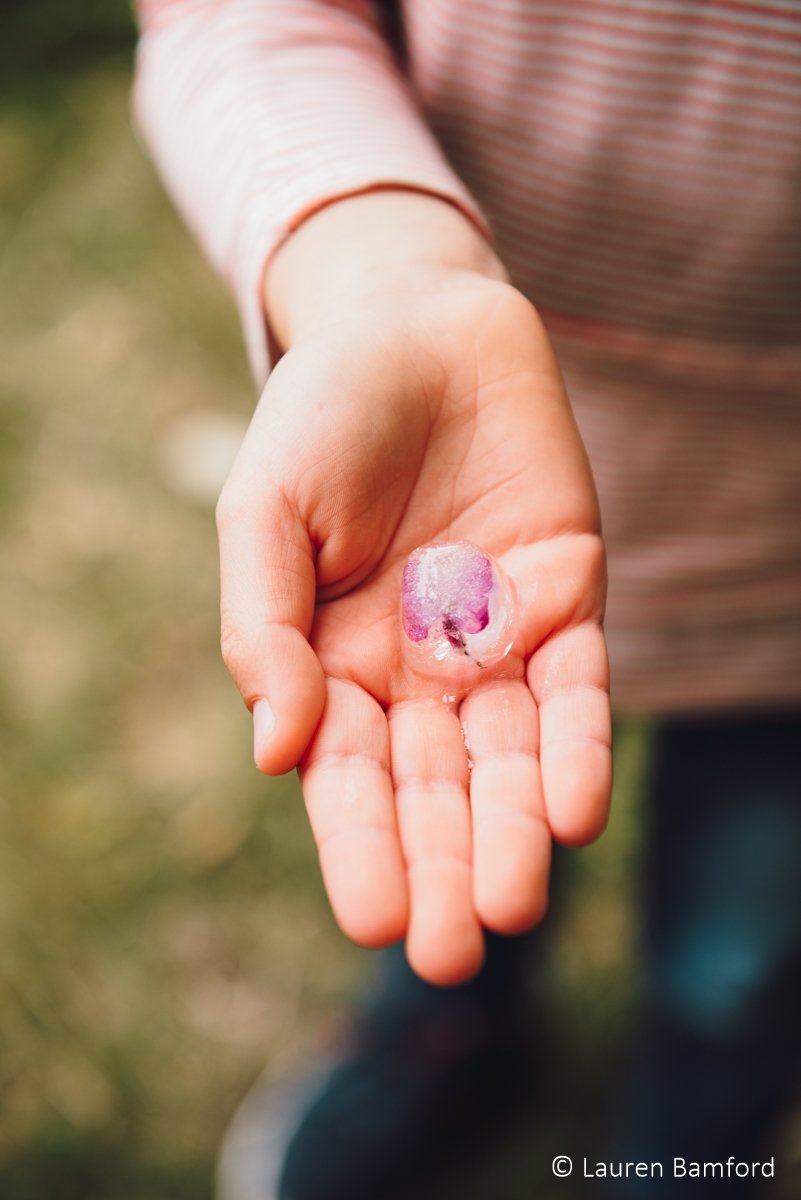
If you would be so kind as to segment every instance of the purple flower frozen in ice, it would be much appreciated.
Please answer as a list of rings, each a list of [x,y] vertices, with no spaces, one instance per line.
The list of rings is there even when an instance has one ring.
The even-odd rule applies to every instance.
[[[494,583],[491,561],[480,551],[468,543],[453,543],[427,547],[414,552],[405,565],[402,587],[402,607],[404,628],[408,636],[415,642],[423,641],[437,622],[441,623],[442,630],[455,649],[464,646],[463,633],[474,634],[486,628],[489,620],[488,599]]]
[[[401,612],[404,632],[415,650],[414,657],[417,666],[429,667],[457,656],[465,656],[480,667],[505,656],[510,647],[513,600],[511,586],[499,565],[480,549],[467,541],[424,546],[414,551],[406,562],[402,579]]]

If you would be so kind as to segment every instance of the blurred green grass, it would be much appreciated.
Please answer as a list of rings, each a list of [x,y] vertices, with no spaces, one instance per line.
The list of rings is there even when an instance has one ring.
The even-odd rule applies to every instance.
[[[210,1196],[214,1155],[237,1099],[265,1065],[281,1074],[309,1057],[335,1030],[370,963],[338,934],[326,907],[295,779],[266,782],[251,767],[248,721],[218,657],[216,551],[209,480],[193,483],[197,448],[244,427],[254,400],[233,307],[171,210],[130,127],[129,94],[133,34],[127,7],[114,1],[81,6],[14,2],[7,19],[0,118],[0,587],[0,1195],[15,1200],[200,1200]],[[555,1187],[545,1171],[558,1135],[588,1149],[637,985],[635,896],[640,833],[635,797],[647,763],[648,729],[633,723],[620,730],[616,818],[600,846],[572,855],[574,882],[542,990],[560,1028],[558,1065],[535,1138],[511,1140],[453,1196],[549,1197]]]
[[[254,401],[232,305],[175,218],[131,130],[128,98],[133,34],[126,8],[107,4],[76,18],[73,6],[35,4],[14,9],[10,28],[19,34],[17,69],[3,75],[0,145],[0,927],[3,949],[0,971],[0,1195],[19,1200],[210,1196],[212,1160],[225,1122],[242,1090],[267,1061],[282,1069],[305,1054],[353,987],[360,956],[334,934],[293,778],[269,784],[252,771],[247,716],[218,659],[216,559],[212,504],[188,495],[173,461],[192,452],[175,435],[217,419],[242,428]]]

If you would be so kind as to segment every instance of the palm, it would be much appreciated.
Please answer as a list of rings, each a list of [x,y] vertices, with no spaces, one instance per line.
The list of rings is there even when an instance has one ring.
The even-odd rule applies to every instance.
[[[430,694],[430,685],[405,667],[398,621],[401,570],[408,553],[422,544],[462,539],[472,541],[500,560],[522,594],[522,635],[516,648],[516,674],[523,678],[524,664],[547,631],[563,624],[562,614],[554,610],[553,586],[569,573],[571,596],[561,599],[586,613],[598,614],[603,602],[603,577],[599,570],[599,545],[590,519],[584,528],[561,534],[565,515],[552,512],[542,474],[554,472],[554,462],[539,463],[530,438],[516,416],[513,396],[472,413],[463,432],[466,450],[456,469],[443,461],[436,425],[424,444],[405,447],[416,483],[409,494],[402,481],[375,498],[369,508],[373,518],[373,545],[380,545],[387,526],[394,530],[367,576],[340,596],[338,583],[320,588],[312,642],[328,674],[356,682],[384,706]]]
[[[541,916],[546,903],[551,834],[577,842],[595,834],[604,818],[608,781],[608,713],[601,622],[604,581],[593,486],[547,345],[519,303],[488,306],[482,302],[442,305],[400,338],[392,331],[362,340],[360,357],[336,364],[340,401],[317,418],[324,460],[309,446],[297,502],[315,547],[318,602],[310,638],[327,678],[325,713],[301,763],[305,794],[332,903],[345,930],[372,945],[406,933],[410,959],[423,975],[446,983],[473,971],[481,959],[481,923],[508,933],[526,928]],[[446,684],[436,691],[404,664],[398,614],[400,576],[405,556],[422,543],[456,539],[471,540],[500,560],[519,592],[520,632],[511,657],[465,696]],[[338,328],[336,345],[349,341]]]

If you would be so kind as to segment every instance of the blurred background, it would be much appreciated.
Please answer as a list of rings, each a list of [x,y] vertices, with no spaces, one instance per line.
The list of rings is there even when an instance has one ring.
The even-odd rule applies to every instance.
[[[58,0],[14,0],[5,7],[0,68],[0,982],[0,1195],[9,1200],[202,1200],[211,1196],[215,1150],[238,1100],[263,1069],[284,1076],[331,1042],[372,963],[337,932],[324,897],[295,777],[268,782],[252,768],[249,719],[219,660],[214,502],[255,399],[233,306],[174,215],[132,130],[128,104],[136,32],[125,0],[66,5]],[[548,1086],[484,1165],[438,1197],[571,1197],[570,1183],[550,1179],[551,1152],[591,1153],[606,1082],[636,993],[634,905],[640,833],[635,794],[647,764],[648,728],[632,724],[620,729],[616,817],[600,846],[572,854],[574,885],[560,921],[543,990],[554,1021]]]

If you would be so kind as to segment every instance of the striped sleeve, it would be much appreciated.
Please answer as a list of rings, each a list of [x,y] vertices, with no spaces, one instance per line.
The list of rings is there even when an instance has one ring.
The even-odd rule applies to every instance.
[[[484,229],[477,207],[449,166],[415,105],[366,0],[139,0],[140,37],[134,93],[135,118],[167,187],[189,225],[236,294],[254,375],[262,383],[268,369],[268,340],[262,298],[263,274],[270,255],[303,219],[330,201],[376,187],[391,186],[431,192],[455,204]]]

